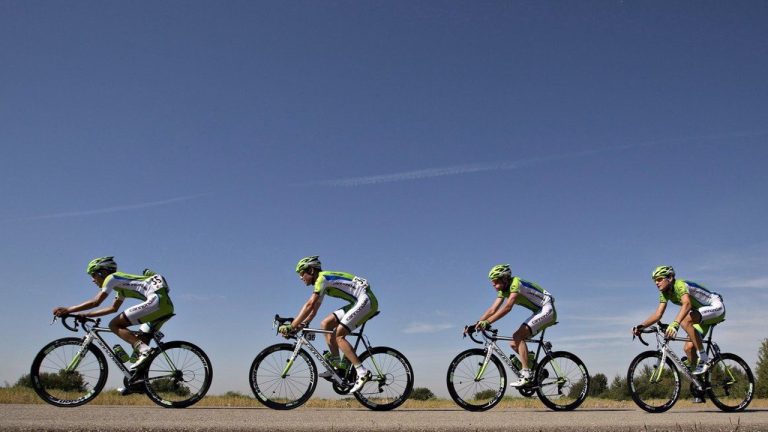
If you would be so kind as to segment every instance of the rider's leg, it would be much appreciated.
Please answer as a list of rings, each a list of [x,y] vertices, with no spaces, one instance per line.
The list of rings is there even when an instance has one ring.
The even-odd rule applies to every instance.
[[[132,325],[132,324],[125,315],[125,313],[120,313],[110,321],[109,326],[110,330],[119,337],[130,344],[131,347],[133,347],[137,344],[142,342],[139,338],[134,335],[135,334],[126,328]]]
[[[332,333],[325,334],[325,338],[331,354],[334,358],[339,358],[339,347],[337,343],[335,335]],[[331,331],[338,326],[338,320],[336,316],[332,313],[322,320],[321,325],[322,329]]]
[[[513,335],[512,341],[509,342],[513,350],[517,352],[520,359],[521,365],[520,375],[518,380],[510,382],[510,387],[521,387],[526,385],[530,380],[532,376],[532,373],[528,365],[529,360],[528,355],[528,349],[525,340],[529,338],[532,332],[528,324],[523,323],[517,331]]]
[[[351,364],[357,368],[361,365],[359,358],[356,354],[352,346],[345,338],[350,332],[344,325],[340,325],[336,327],[335,336],[335,342],[337,346],[343,353],[345,357],[349,360]]]
[[[140,304],[127,309],[121,314],[130,325],[136,325],[142,323],[148,323],[165,316],[172,314],[174,310],[174,306],[166,292],[158,292],[149,294],[146,301]],[[126,329],[117,335],[131,343],[133,348],[138,351],[138,357],[130,369],[136,369],[146,361],[150,357],[151,349],[148,344]],[[124,336],[127,331],[128,334]]]
[[[691,310],[687,316],[683,319],[680,325],[685,330],[689,337],[691,341],[692,346],[696,353],[701,353],[703,348],[703,344],[701,336],[693,325],[701,323],[701,314],[696,310]]]
[[[690,364],[695,366],[697,362],[698,357],[698,353],[695,349],[693,343],[689,341],[684,344],[684,348],[683,349],[686,354],[688,361]]]
[[[531,338],[531,328],[526,324],[522,324],[517,331],[513,334],[512,341],[510,341],[510,345],[513,350],[518,353],[521,363],[523,369],[528,369],[528,349],[525,340]]]

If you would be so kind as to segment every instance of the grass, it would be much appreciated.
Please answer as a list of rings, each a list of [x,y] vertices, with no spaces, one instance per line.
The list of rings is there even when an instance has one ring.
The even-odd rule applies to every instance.
[[[257,408],[264,407],[252,396],[229,391],[226,395],[208,395],[194,406],[201,407],[250,407]],[[135,395],[121,396],[115,390],[103,391],[90,404],[103,405],[155,406],[145,395]],[[33,390],[26,388],[6,387],[0,389],[0,404],[40,404],[44,403]],[[354,398],[334,399],[311,398],[304,406],[310,408],[357,408],[361,406]],[[401,407],[407,409],[460,409],[452,400],[439,398],[425,401],[409,400]],[[546,409],[542,403],[536,398],[505,398],[495,409]],[[604,399],[588,398],[580,408],[639,409],[632,401],[619,401]],[[768,399],[754,399],[748,408],[768,408]],[[689,401],[680,399],[674,408],[688,408],[696,406]]]

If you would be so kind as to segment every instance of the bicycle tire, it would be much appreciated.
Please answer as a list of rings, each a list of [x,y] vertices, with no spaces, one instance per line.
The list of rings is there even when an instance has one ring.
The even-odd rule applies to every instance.
[[[661,376],[655,379],[657,369],[661,361],[662,354],[657,351],[645,351],[636,356],[630,364],[627,374],[627,381],[632,399],[641,409],[653,413],[660,413],[669,410],[676,402],[680,396],[681,384],[678,371],[671,359],[667,358],[665,362],[666,366]]]
[[[354,393],[355,398],[365,407],[375,411],[386,411],[396,408],[406,401],[410,395],[413,388],[414,380],[413,370],[409,361],[403,354],[393,348],[385,347],[375,347],[364,352],[359,358],[363,366],[372,373],[372,379],[363,386],[358,392]]]
[[[454,358],[448,368],[446,381],[449,393],[454,402],[462,408],[469,411],[485,411],[491,409],[501,401],[506,390],[506,371],[497,356],[492,355],[483,375],[479,381],[475,379],[485,359],[487,352],[483,349],[476,348],[463,351]]]
[[[714,362],[705,375],[705,382],[708,387],[708,395],[711,401],[722,411],[731,412],[743,411],[751,402],[754,395],[755,379],[749,366],[741,357],[731,353],[723,353]],[[742,370],[737,370],[737,366]]]
[[[89,345],[85,355],[77,362],[76,370],[68,372],[65,371],[82,348],[83,339],[77,338],[63,338],[51,342],[41,349],[33,360],[30,371],[30,377],[33,389],[41,399],[52,405],[60,407],[75,407],[87,403],[96,397],[102,390],[106,382],[108,374],[108,369],[105,356],[95,345]]]
[[[255,357],[249,372],[249,382],[252,390],[257,400],[267,407],[278,410],[287,410],[297,408],[306,402],[312,396],[317,384],[317,371],[316,366],[309,354],[304,349],[300,350],[289,371],[289,375],[283,376],[286,364],[293,354],[295,347],[290,344],[277,344],[266,348]]]
[[[141,376],[146,394],[154,403],[166,408],[185,408],[194,404],[203,398],[211,385],[213,372],[211,363],[205,352],[194,344],[184,341],[172,341],[160,344],[160,349],[156,349],[147,360],[147,366],[142,368]]]
[[[545,356],[538,364],[534,377],[536,393],[543,404],[555,411],[567,411],[574,410],[584,402],[589,391],[590,377],[586,367],[582,360],[572,353],[561,351],[557,351]]]

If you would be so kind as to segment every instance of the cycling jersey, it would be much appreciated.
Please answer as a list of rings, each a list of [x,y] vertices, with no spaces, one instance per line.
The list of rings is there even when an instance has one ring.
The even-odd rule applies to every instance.
[[[669,288],[666,292],[660,292],[659,300],[661,304],[670,301],[677,305],[681,305],[682,301],[682,296],[687,293],[690,298],[692,308],[698,311],[701,316],[701,321],[698,328],[702,336],[706,335],[712,325],[722,322],[725,318],[725,310],[721,295],[715,292],[711,292],[702,286],[694,282],[676,279],[674,286]]]
[[[554,299],[549,292],[532,282],[524,280],[518,277],[514,277],[507,289],[498,291],[498,298],[508,298],[513,292],[518,294],[515,300],[515,304],[518,304],[534,312],[540,311],[545,304],[552,303]]]
[[[340,272],[323,271],[319,273],[313,292],[322,297],[327,294],[333,297],[340,298],[349,302],[346,306],[333,312],[339,324],[347,328],[350,332],[364,323],[378,311],[378,303],[366,279],[360,278],[348,273]]]
[[[348,273],[328,271],[321,271],[314,285],[314,292],[322,297],[326,295],[342,299],[350,303],[356,303],[359,297],[366,295],[373,296],[367,280],[358,277]]]
[[[722,302],[722,297],[717,293],[711,292],[701,285],[691,281],[676,279],[673,287],[664,292],[660,292],[659,303],[666,303],[669,301],[677,305],[681,305],[683,294],[689,294],[693,309],[699,309],[705,306],[710,306],[715,301]]]
[[[156,274],[144,276],[116,272],[106,277],[102,286],[102,292],[110,293],[114,290],[117,299],[133,298],[141,300],[142,303],[126,309],[123,313],[131,324],[150,323],[160,318],[164,318],[173,313],[174,307],[168,294],[169,288],[165,279],[160,275]]]
[[[111,293],[113,290],[116,294],[116,298],[123,299],[127,297],[134,298],[146,301],[149,295],[157,292],[161,290],[170,291],[166,281],[162,276],[157,274],[149,276],[132,275],[120,272],[115,272],[106,277],[102,286],[102,292]]]

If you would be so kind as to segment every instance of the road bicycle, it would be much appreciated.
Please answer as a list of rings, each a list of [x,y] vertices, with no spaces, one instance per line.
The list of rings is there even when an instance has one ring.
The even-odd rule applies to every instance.
[[[294,344],[285,343],[269,346],[256,356],[249,371],[249,380],[252,391],[258,400],[267,407],[279,410],[287,410],[301,406],[311,397],[317,385],[318,373],[313,356],[330,375],[329,379],[335,392],[341,395],[347,395],[357,379],[355,368],[350,366],[345,369],[337,369],[311,343],[317,334],[333,334],[333,331],[309,328],[302,328],[288,335],[287,338],[297,340]],[[353,332],[349,335],[357,338],[353,346],[355,353],[362,342],[363,348],[359,358],[363,366],[372,373],[372,379],[353,395],[364,406],[372,410],[381,411],[395,409],[408,399],[413,387],[414,379],[412,367],[406,357],[397,350],[387,347],[372,347],[368,338],[363,336],[365,322],[357,332]],[[283,324],[292,322],[294,318],[285,318],[275,315],[273,324],[276,328]]]
[[[86,333],[82,338],[70,337],[54,340],[41,349],[32,362],[30,377],[35,392],[47,403],[61,407],[73,407],[83,405],[94,399],[103,389],[107,380],[108,370],[105,354],[115,363],[124,377],[123,382],[127,393],[145,393],[154,403],[167,408],[183,408],[194,404],[204,397],[210,386],[212,378],[212,367],[208,356],[196,345],[183,341],[162,342],[164,335],[159,331],[152,329],[149,333],[133,332],[139,337],[155,344],[149,358],[135,371],[128,368],[104,339],[101,333],[112,333],[109,328],[100,327],[100,320],[74,315],[64,315],[61,321],[64,327],[73,332],[78,332],[78,326]],[[171,318],[172,314],[155,321],[160,324]],[[67,323],[69,319],[73,320],[72,324]],[[51,324],[57,320],[55,316]]]
[[[503,364],[507,365],[517,377],[520,377],[520,363],[516,356],[509,357],[497,346],[496,341],[511,341],[512,337],[498,336],[498,330],[489,328],[479,331],[475,330],[475,324],[465,326],[464,337],[468,335],[476,343],[485,347],[465,350],[456,356],[450,364],[447,374],[447,384],[450,396],[461,407],[470,411],[484,411],[492,408],[502,400],[507,388],[506,372]],[[517,390],[524,397],[532,397],[534,393],[550,409],[558,411],[574,410],[585,400],[588,392],[590,379],[586,366],[576,355],[563,351],[552,351],[552,343],[544,340],[545,329],[538,338],[525,341],[538,345],[536,352],[531,352],[528,359],[533,373],[529,383]],[[482,340],[475,337],[476,332],[482,336]]]
[[[681,388],[680,373],[691,382],[690,386],[692,395],[700,397],[707,396],[721,411],[743,411],[752,400],[755,381],[751,369],[743,359],[733,353],[722,353],[718,345],[712,341],[714,325],[710,331],[708,337],[704,342],[711,365],[703,375],[694,375],[688,367],[669,346],[671,341],[689,342],[689,338],[667,338],[665,334],[668,325],[660,324],[640,330],[639,339],[644,345],[649,346],[642,338],[642,333],[653,333],[656,337],[658,348],[640,353],[631,361],[627,374],[627,380],[632,398],[637,405],[644,410],[653,413],[665,412],[671,408],[679,398]]]

